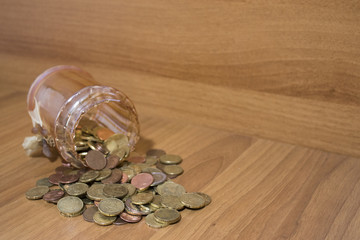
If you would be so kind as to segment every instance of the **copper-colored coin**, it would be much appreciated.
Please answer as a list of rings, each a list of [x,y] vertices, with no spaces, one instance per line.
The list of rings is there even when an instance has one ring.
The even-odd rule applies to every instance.
[[[91,168],[95,170],[100,170],[106,167],[107,161],[104,155],[100,151],[94,150],[90,150],[86,156],[85,159],[87,165]]]
[[[114,170],[113,168],[111,175],[107,178],[102,180],[101,182],[105,184],[109,184],[116,183],[120,181],[122,177],[122,171],[119,169],[115,168]]]
[[[107,164],[105,168],[112,169],[116,167],[119,163],[120,159],[118,156],[111,154],[113,155],[109,155],[107,158]]]
[[[96,134],[101,140],[105,140],[109,138],[110,137],[115,134],[114,132],[109,129],[105,128],[98,128],[96,132]]]
[[[95,206],[88,208],[83,212],[83,219],[86,221],[90,222],[94,222],[93,218],[94,214],[98,211],[98,208]]]
[[[46,193],[43,197],[43,198],[45,201],[53,203],[57,203],[64,195],[65,194],[64,191],[59,189],[60,190],[52,190]]]
[[[73,183],[79,180],[79,176],[77,175],[64,175],[60,177],[59,182],[62,183]]]
[[[152,184],[154,179],[152,175],[148,173],[141,173],[132,178],[131,183],[133,185],[137,188],[141,190],[143,190],[147,188]]]
[[[117,226],[127,224],[129,223],[125,221],[119,217],[114,221],[116,222],[113,222],[113,225],[119,225]]]
[[[95,149],[99,151],[105,155],[109,153],[108,149],[106,149],[106,148],[103,144],[99,143],[97,143],[94,145]]]
[[[146,155],[149,156],[155,156],[159,157],[166,154],[167,153],[163,150],[159,149],[151,149],[147,151]]]
[[[134,157],[130,157],[126,160],[129,162],[136,163],[144,163],[146,161],[145,157],[139,156],[135,156]]]
[[[124,172],[121,179],[121,183],[125,183],[128,182],[129,178],[127,174],[125,173]]]
[[[60,178],[64,175],[60,174],[53,174],[48,177],[50,178],[48,178],[50,183],[58,185],[56,184],[59,184],[60,180]]]
[[[125,212],[123,212],[120,214],[120,218],[125,221],[129,223],[136,223],[140,221],[141,221],[142,217],[141,215],[131,215]]]

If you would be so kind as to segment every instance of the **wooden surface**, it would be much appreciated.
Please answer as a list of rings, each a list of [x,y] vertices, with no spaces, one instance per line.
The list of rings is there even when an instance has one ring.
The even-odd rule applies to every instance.
[[[0,239],[149,239],[360,239],[360,147],[360,70],[360,52],[359,3],[355,1],[243,1],[105,1],[48,1],[2,0],[0,10],[0,154],[0,183]],[[24,137],[30,135],[31,122],[26,110],[26,95],[31,82],[44,70],[57,64],[74,64],[90,72],[101,84],[113,86],[124,91],[134,102],[140,116],[142,139],[137,148],[140,153],[153,146],[183,156],[185,173],[177,179],[189,191],[202,191],[211,195],[214,203],[199,211],[183,211],[181,223],[159,230],[149,229],[143,222],[135,225],[100,227],[83,221],[81,217],[70,219],[60,216],[55,206],[44,202],[26,200],[24,194],[39,178],[49,176],[61,162],[26,158],[21,146]]]

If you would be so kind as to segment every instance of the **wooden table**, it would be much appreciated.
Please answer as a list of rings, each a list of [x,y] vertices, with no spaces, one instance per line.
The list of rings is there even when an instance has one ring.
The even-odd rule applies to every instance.
[[[8,0],[1,3],[0,12],[0,107],[1,111],[0,126],[1,179],[0,190],[0,239],[246,239],[360,239],[360,93],[360,49],[359,6],[357,2],[313,1],[286,3],[282,1],[249,2],[243,1],[138,1],[40,1]],[[60,64],[74,64],[90,72],[100,83],[121,89],[133,100],[137,108],[141,124],[141,138],[136,150],[143,155],[148,148],[160,148],[183,157],[184,174],[176,179],[190,192],[201,191],[209,194],[213,201],[208,207],[197,211],[183,210],[180,223],[158,230],[149,228],[144,223],[102,227],[83,221],[82,217],[67,218],[60,216],[55,205],[40,201],[28,201],[24,194],[39,178],[50,176],[61,161],[51,162],[44,158],[28,158],[21,147],[24,137],[30,135],[31,122],[26,109],[26,96],[29,86],[36,76],[49,67]]]

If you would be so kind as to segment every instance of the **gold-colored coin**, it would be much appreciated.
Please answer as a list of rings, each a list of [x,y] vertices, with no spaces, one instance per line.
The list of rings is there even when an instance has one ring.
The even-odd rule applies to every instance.
[[[87,191],[87,197],[92,200],[99,201],[103,199],[107,198],[103,193],[103,189],[105,185],[103,184],[93,184]]]
[[[165,195],[161,197],[161,205],[164,207],[170,208],[178,210],[182,210],[184,207],[184,206],[180,200],[179,197],[171,195]]]
[[[153,198],[152,202],[149,204],[156,208],[160,208],[162,206],[161,202],[162,198],[160,195],[155,195]]]
[[[153,213],[150,214],[145,217],[145,222],[149,227],[156,228],[161,228],[165,227],[169,225],[169,223],[161,223],[156,220]]]
[[[181,218],[181,216],[179,212],[177,210],[168,208],[161,208],[157,210],[154,213],[155,220],[161,223],[166,223],[170,224],[178,222]]]
[[[97,211],[94,215],[93,218],[94,222],[99,225],[106,226],[106,225],[110,225],[115,221],[117,217],[115,216],[106,216],[101,213],[99,212],[101,211]]]
[[[185,193],[180,197],[180,201],[188,208],[193,209],[197,209],[201,208],[205,206],[205,200],[203,197],[196,193]]]
[[[25,195],[26,195],[26,198],[30,200],[35,200],[40,199],[50,190],[48,186],[37,186],[39,187],[35,187],[28,190]]]
[[[182,167],[178,165],[165,165],[163,169],[164,173],[165,173],[171,177],[175,177],[181,175],[184,171]]]
[[[119,148],[115,150],[112,152],[110,153],[113,155],[117,155],[115,156],[119,157],[119,163],[123,162],[125,159],[126,154],[128,153],[129,149],[128,147],[121,147],[123,148]]]
[[[123,183],[122,185],[127,188],[128,192],[126,196],[123,198],[127,198],[130,197],[135,194],[136,190],[135,186],[131,185],[133,184],[127,183]]]
[[[135,170],[132,168],[128,166],[125,166],[120,168],[124,174],[125,173],[127,175],[129,180],[131,180],[136,174]]]
[[[156,188],[156,191],[161,195],[173,195],[179,197],[185,193],[186,191],[185,189],[182,185],[175,183],[171,181],[168,181],[164,183],[160,185],[159,184]]]
[[[95,170],[91,170],[87,172],[82,175],[79,180],[81,182],[86,183],[94,181],[100,174],[100,172]]]
[[[108,197],[118,198],[122,198],[126,196],[128,193],[128,188],[122,184],[105,184],[103,191],[104,195]]]
[[[99,172],[99,176],[94,180],[99,181],[100,181],[109,177],[112,173],[111,169],[103,169]]]
[[[131,196],[132,203],[135,204],[139,205],[144,204],[150,203],[153,199],[154,195],[152,193],[146,192],[140,192],[142,193],[138,193],[135,195]]]
[[[158,163],[159,159],[159,157],[155,156],[146,156],[146,160],[145,163],[151,166],[154,165],[156,165]]]
[[[211,202],[212,201],[210,196],[204,193],[200,192],[196,192],[196,194],[197,194],[204,198],[205,202],[205,206],[209,205]]]
[[[125,207],[123,202],[120,200],[116,198],[107,198],[102,200],[101,200],[99,204],[98,209],[103,215],[108,216],[115,216],[119,214],[123,211]]]
[[[68,197],[61,198],[57,203],[57,207],[60,212],[67,216],[74,216],[76,215],[83,210],[84,205],[82,200],[80,198],[72,196],[66,196]]]
[[[111,153],[118,149],[124,148],[124,149],[128,148],[129,144],[128,139],[125,135],[118,133],[119,134],[115,134],[105,140],[104,143],[105,146],[109,151]],[[129,153],[125,154],[127,155]],[[126,151],[128,152],[130,151]]]
[[[50,187],[54,185],[55,184],[50,183],[48,178],[41,178],[43,179],[39,179],[36,183],[36,186],[45,186]]]
[[[80,212],[72,214],[68,214],[61,212],[60,213],[62,216],[67,217],[74,217],[82,215],[86,208],[85,205]]]
[[[166,154],[167,155],[160,156],[159,160],[160,160],[161,163],[170,165],[175,164],[180,164],[182,162],[182,158],[180,156],[176,155]]]
[[[69,185],[66,189],[66,191],[69,195],[74,196],[80,196],[85,195],[88,189],[89,188],[87,184],[83,183],[74,183],[76,184]]]

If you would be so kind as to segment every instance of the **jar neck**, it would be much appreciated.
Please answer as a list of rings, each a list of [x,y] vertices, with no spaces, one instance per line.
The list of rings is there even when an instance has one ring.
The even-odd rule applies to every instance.
[[[75,139],[75,130],[83,116],[91,112],[93,119],[100,125],[108,128],[114,132],[125,134],[129,139],[130,148],[133,149],[139,138],[139,123],[135,107],[127,96],[121,92],[113,88],[105,86],[89,86],[80,90],[67,100],[62,106],[56,118],[55,125],[55,141],[58,151],[65,160],[77,167],[82,167],[83,165],[80,157],[75,150],[74,137]]]

